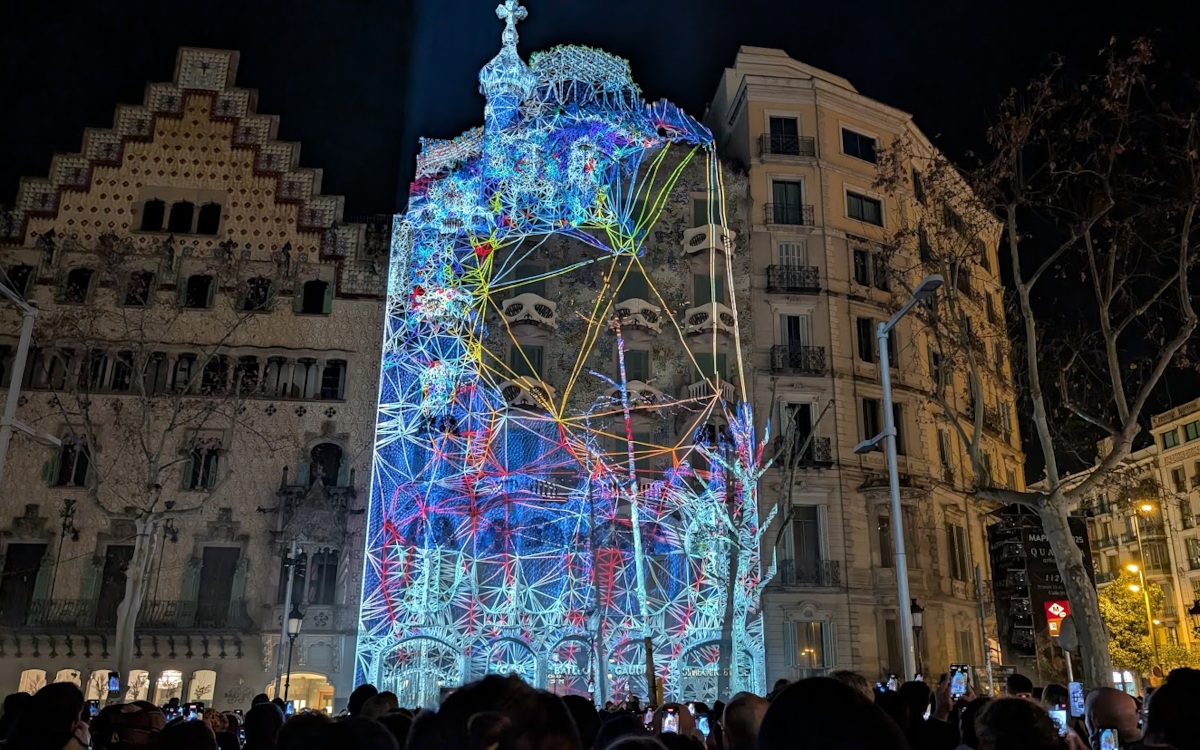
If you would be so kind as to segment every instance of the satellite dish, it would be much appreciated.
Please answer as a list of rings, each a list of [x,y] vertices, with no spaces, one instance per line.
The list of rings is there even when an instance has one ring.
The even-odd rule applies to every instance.
[[[1058,643],[1063,650],[1073,652],[1078,652],[1079,646],[1078,635],[1071,616],[1069,615],[1062,619],[1060,626],[1058,638]]]

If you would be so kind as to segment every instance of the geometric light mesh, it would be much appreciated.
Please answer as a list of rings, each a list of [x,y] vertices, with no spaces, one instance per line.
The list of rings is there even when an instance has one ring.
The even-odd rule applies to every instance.
[[[765,691],[760,593],[774,569],[762,570],[756,490],[766,437],[758,441],[742,375],[736,296],[748,293],[748,275],[741,272],[710,132],[670,103],[644,104],[625,61],[596,50],[562,46],[523,62],[516,51],[518,0],[508,0],[497,12],[506,22],[501,53],[480,73],[486,124],[452,141],[424,141],[407,214],[396,221],[389,284],[357,667],[358,679],[398,693],[402,705],[435,705],[440,690],[492,673],[513,673],[552,691],[604,697],[646,692],[644,637],[652,636],[655,666],[668,695],[708,700],[740,690]],[[672,227],[689,214],[697,187],[711,214],[688,246]]]

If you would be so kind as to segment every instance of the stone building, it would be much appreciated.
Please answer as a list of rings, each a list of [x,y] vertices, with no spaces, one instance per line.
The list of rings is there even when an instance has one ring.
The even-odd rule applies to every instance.
[[[754,412],[760,420],[768,416],[793,447],[762,479],[762,510],[778,503],[783,508],[767,536],[780,560],[779,574],[764,594],[768,679],[793,678],[852,668],[874,679],[902,671],[897,608],[912,606],[897,599],[884,453],[854,454],[855,445],[883,431],[881,387],[874,328],[894,313],[925,274],[942,273],[947,279],[938,302],[961,311],[972,356],[932,334],[920,309],[903,318],[890,345],[911,595],[925,611],[917,645],[918,670],[934,676],[953,662],[971,663],[981,672],[986,658],[975,565],[988,569],[983,507],[968,496],[983,482],[1023,488],[1023,457],[1016,425],[997,256],[998,225],[971,207],[965,186],[948,186],[935,193],[921,169],[937,154],[907,114],[863,96],[847,80],[791,59],[780,50],[743,47],[716,90],[707,118],[724,156],[747,166],[752,210],[746,245],[750,254],[753,337],[744,354],[753,365]],[[888,190],[878,187],[886,152],[898,143],[905,164],[899,181]],[[982,479],[971,467],[958,426],[981,448]],[[944,380],[944,399],[933,398],[939,372]]]
[[[0,259],[8,286],[41,308],[24,373],[14,372],[19,317],[9,306],[0,325],[0,387],[21,389],[17,418],[44,437],[14,436],[0,490],[0,678],[8,692],[62,679],[82,683],[89,698],[104,698],[107,674],[116,668],[118,611],[133,628],[123,698],[202,700],[218,708],[242,707],[275,681],[284,593],[283,552],[296,540],[303,559],[293,590],[304,621],[294,645],[290,698],[313,708],[340,709],[351,688],[361,571],[362,523],[373,436],[390,217],[346,219],[341,197],[321,194],[321,170],[299,167],[299,145],[277,140],[278,118],[256,112],[256,92],[234,86],[238,53],[185,47],[179,53],[173,81],[148,85],[142,105],[118,107],[112,128],[87,130],[80,153],[55,155],[48,178],[24,179],[14,208],[0,217]],[[126,586],[142,604],[129,614]]]

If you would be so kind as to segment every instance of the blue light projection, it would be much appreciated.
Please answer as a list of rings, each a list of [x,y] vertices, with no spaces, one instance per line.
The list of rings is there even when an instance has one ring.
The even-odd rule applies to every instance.
[[[501,52],[479,73],[486,123],[453,140],[423,140],[408,213],[395,220],[356,676],[398,694],[403,705],[436,705],[440,691],[490,673],[514,673],[541,687],[603,699],[630,691],[645,695],[646,636],[668,697],[708,700],[740,690],[765,691],[760,594],[775,565],[762,569],[757,491],[767,437],[757,440],[739,353],[734,247],[711,133],[675,106],[645,103],[625,61],[597,50],[567,45],[521,60],[516,25],[527,14],[517,0],[508,0],[496,10],[505,25]],[[690,201],[676,189],[686,174],[701,175],[709,213],[688,262],[703,264],[708,284],[664,280],[665,259],[681,249],[660,247],[660,218]],[[675,397],[658,389],[652,367],[698,373]],[[697,296],[680,318],[685,287]]]

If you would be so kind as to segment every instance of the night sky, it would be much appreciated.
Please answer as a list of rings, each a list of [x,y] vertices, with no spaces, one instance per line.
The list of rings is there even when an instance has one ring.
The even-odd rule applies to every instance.
[[[501,24],[493,13],[498,0],[158,0],[6,0],[0,13],[0,83],[4,106],[0,127],[0,204],[11,204],[21,175],[45,176],[54,151],[77,151],[85,126],[110,126],[116,103],[141,103],[146,81],[170,80],[179,45],[240,49],[239,85],[260,90],[259,111],[281,116],[281,138],[302,142],[301,165],[324,168],[324,192],[345,195],[347,215],[393,211],[403,205],[419,135],[449,138],[482,121],[482,101],[477,93],[476,72],[499,49]],[[563,43],[595,45],[629,59],[648,99],[669,98],[700,117],[723,68],[731,65],[739,44],[781,47],[797,58],[848,78],[865,94],[913,113],[922,129],[954,156],[977,144],[998,96],[1044,67],[1053,51],[1078,59],[1091,57],[1112,36],[1156,35],[1166,53],[1196,71],[1200,60],[1190,37],[1200,25],[1200,3],[1041,0],[877,1],[804,3],[775,0],[526,0],[531,16],[521,27],[522,54]]]

